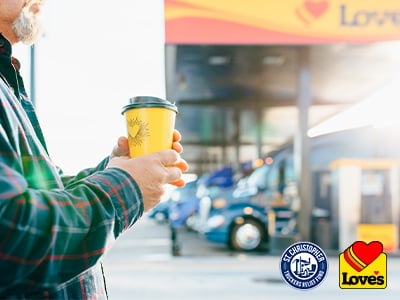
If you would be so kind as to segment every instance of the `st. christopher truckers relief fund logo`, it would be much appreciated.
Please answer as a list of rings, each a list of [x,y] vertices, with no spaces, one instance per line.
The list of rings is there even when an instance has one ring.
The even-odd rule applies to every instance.
[[[381,242],[377,241],[373,241],[368,244],[362,241],[357,241],[340,254],[339,261],[339,272],[340,288],[345,289],[385,289],[387,285],[387,259],[386,255],[383,251],[383,246]]]
[[[316,287],[323,281],[327,273],[328,264],[326,255],[320,247],[310,242],[300,242],[292,245],[286,249],[281,258],[280,268],[284,281],[294,288],[304,290]]]

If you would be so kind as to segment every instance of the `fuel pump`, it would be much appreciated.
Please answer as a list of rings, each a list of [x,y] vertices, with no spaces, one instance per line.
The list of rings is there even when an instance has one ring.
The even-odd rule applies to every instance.
[[[331,163],[333,196],[332,203],[332,221],[333,237],[340,251],[342,251],[357,240],[360,240],[365,242],[378,241],[382,242],[385,251],[390,252],[398,250],[398,236],[400,196],[400,175],[399,177],[400,164],[400,160],[380,159],[343,159]]]

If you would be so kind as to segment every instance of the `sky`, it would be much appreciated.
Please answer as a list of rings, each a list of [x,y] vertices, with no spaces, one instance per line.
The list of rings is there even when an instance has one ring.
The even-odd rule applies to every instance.
[[[44,35],[36,44],[36,107],[50,154],[55,163],[67,174],[73,174],[84,168],[95,166],[105,157],[110,154],[119,136],[126,135],[126,129],[123,116],[121,112],[123,106],[128,103],[130,97],[141,95],[165,96],[164,41],[164,21],[163,0],[120,0],[116,1],[96,0],[47,0],[43,11]],[[29,76],[29,46],[18,45],[13,54],[23,62],[22,74],[28,82]]]

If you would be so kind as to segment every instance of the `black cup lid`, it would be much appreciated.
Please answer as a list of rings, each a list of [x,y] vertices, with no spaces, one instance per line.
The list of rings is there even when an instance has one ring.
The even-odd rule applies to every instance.
[[[150,96],[137,96],[129,99],[129,104],[123,107],[123,109],[122,113],[129,109],[141,108],[150,107],[154,107],[165,108],[178,112],[176,105],[167,100],[156,97]]]

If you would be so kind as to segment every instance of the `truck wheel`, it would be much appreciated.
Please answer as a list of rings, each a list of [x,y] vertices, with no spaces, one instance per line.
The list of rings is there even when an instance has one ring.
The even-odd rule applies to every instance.
[[[258,249],[262,243],[264,234],[264,230],[261,224],[255,220],[247,219],[241,224],[235,224],[232,229],[230,235],[230,245],[232,249],[242,251],[250,251]]]

